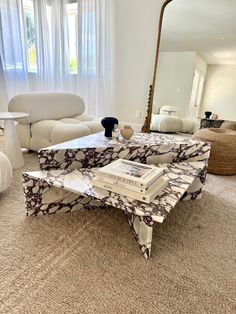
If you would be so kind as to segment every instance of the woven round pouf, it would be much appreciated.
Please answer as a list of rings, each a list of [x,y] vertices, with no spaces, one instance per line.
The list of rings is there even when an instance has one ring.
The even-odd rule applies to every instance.
[[[0,192],[2,192],[8,188],[10,186],[12,178],[13,171],[12,170],[12,166],[8,158],[4,153],[0,152]]]
[[[201,129],[194,133],[193,139],[198,139],[207,142],[211,142],[211,150],[208,167],[208,172],[210,173],[224,175],[236,175],[236,131],[220,128],[208,128],[210,129],[204,128],[206,129]]]
[[[236,122],[230,121],[225,121],[221,126],[221,128],[226,129],[232,130],[236,131]]]

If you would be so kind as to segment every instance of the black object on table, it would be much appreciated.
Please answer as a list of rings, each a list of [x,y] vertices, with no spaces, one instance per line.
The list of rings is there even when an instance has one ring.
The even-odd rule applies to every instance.
[[[205,118],[208,119],[209,119],[212,114],[212,112],[208,111],[206,111],[205,114]]]
[[[104,117],[101,121],[102,126],[105,128],[105,137],[112,137],[112,131],[114,127],[114,125],[119,123],[118,119],[113,117]]]

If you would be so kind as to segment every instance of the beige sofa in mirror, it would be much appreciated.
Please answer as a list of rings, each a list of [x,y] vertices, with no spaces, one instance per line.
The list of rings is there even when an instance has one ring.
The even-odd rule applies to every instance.
[[[236,121],[236,86],[235,82],[236,68],[236,1],[228,0],[169,0],[164,3],[160,17],[155,64],[152,84],[150,90],[147,115],[142,131],[147,132],[154,131],[163,133],[172,132],[192,133],[200,127],[200,120],[205,117],[205,111],[211,111],[213,118]]]

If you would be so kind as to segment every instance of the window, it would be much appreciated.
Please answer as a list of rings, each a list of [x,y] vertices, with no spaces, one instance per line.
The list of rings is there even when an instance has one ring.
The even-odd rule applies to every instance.
[[[37,60],[36,45],[35,24],[33,2],[32,0],[23,0],[24,18],[26,31],[27,45],[28,68],[29,73],[30,72],[36,72],[37,70]]]
[[[37,59],[36,38],[36,34],[34,13],[33,0],[23,0],[24,19],[27,43],[28,72],[37,72]],[[68,25],[68,31],[69,53],[69,67],[70,73],[75,74],[77,73],[77,36],[78,14],[78,6],[77,2],[75,3],[67,3],[66,8],[67,17]],[[49,4],[47,7],[47,11],[48,25],[51,25],[51,7]],[[48,31],[51,32],[51,30]]]
[[[77,35],[78,15],[78,4],[76,3],[68,3],[67,6],[67,17],[68,21],[69,43],[69,61],[70,73],[77,73]]]
[[[7,3],[3,2],[0,8],[0,33],[2,66],[10,73],[11,71],[15,71],[20,74],[25,67],[24,60],[24,56],[22,46],[22,33],[18,26],[19,24],[13,22],[18,21],[18,11],[16,7],[14,7],[9,10]],[[14,36],[14,41],[13,39]]]
[[[202,97],[204,84],[205,78],[202,72],[197,68],[195,68],[194,73],[192,88],[190,104],[189,109],[189,117],[192,118],[197,118],[199,113],[200,106]]]
[[[83,47],[88,47],[87,51],[82,51],[82,66],[83,68],[87,68],[87,72],[92,76],[92,75],[96,74],[96,27],[95,23],[96,19],[94,17],[94,12],[93,12],[87,11],[89,12],[84,12],[84,26],[83,24],[84,32],[82,33],[82,37]]]
[[[99,39],[98,25],[96,15],[96,6],[94,2],[67,0],[66,7],[62,6],[62,2],[57,0],[53,1],[49,0],[43,2],[31,0],[22,0],[22,7],[17,5],[18,2],[12,2],[10,7],[1,4],[0,11],[0,26],[3,30],[0,35],[0,39],[4,44],[4,67],[9,70],[18,70],[24,72],[44,73],[49,73],[52,61],[61,58],[61,63],[63,66],[62,72],[65,70],[72,74],[77,74],[78,67],[80,76],[89,76],[93,77],[97,72],[97,48],[97,35]],[[54,51],[55,43],[59,37],[62,51]],[[61,36],[63,30],[57,29],[66,23],[65,37]],[[81,5],[80,10],[81,15],[79,20],[79,14],[78,5]],[[54,7],[56,12],[52,11]]]

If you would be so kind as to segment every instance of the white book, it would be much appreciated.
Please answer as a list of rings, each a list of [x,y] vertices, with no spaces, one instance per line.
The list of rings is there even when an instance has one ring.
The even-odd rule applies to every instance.
[[[157,167],[152,165],[148,165],[123,159],[119,159],[97,170],[96,175],[102,177],[111,179],[117,181],[134,186],[141,187],[147,189],[154,182],[164,173],[163,169]]]
[[[168,184],[168,179],[162,176],[155,182],[149,187],[145,194],[140,193],[126,189],[119,187],[120,186],[110,184],[103,181],[99,181],[94,178],[92,182],[94,188],[95,187],[100,188],[109,191],[123,195],[130,198],[138,200],[145,203],[150,203]]]
[[[115,179],[110,178],[100,175],[96,174],[95,179],[104,183],[110,184],[126,189],[139,193],[144,194],[147,192],[148,188],[144,188],[139,186],[128,184],[123,181],[122,181]],[[160,177],[155,180],[159,180],[161,177],[160,175]]]

